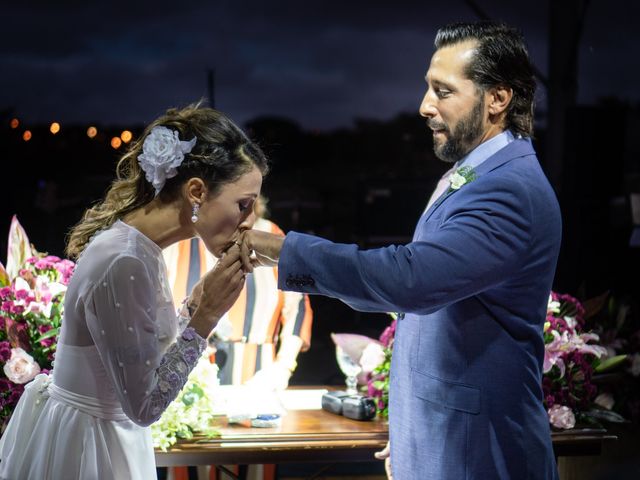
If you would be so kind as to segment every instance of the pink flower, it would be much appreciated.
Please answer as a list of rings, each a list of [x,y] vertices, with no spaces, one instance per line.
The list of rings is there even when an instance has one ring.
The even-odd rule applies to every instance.
[[[598,345],[594,345],[586,343],[592,340],[596,341],[600,338],[595,334],[586,333],[582,334],[570,333],[569,331],[565,331],[561,334],[554,330],[550,330],[554,339],[549,343],[545,345],[545,354],[543,366],[543,373],[548,373],[555,364],[560,370],[560,378],[564,377],[565,369],[564,363],[562,356],[566,353],[576,351],[580,353],[593,355],[599,358],[607,353],[606,348]]]
[[[575,425],[575,417],[573,411],[568,407],[561,405],[556,404],[548,410],[549,421],[554,427],[562,429],[572,429]]]
[[[11,352],[11,357],[7,363],[4,366],[3,370],[8,379],[17,384],[23,384],[28,382],[34,378],[40,371],[40,366],[36,363],[32,357],[21,348],[14,348]]]
[[[12,288],[7,286],[7,287],[0,288],[0,299],[5,300],[11,296],[12,294]]]
[[[397,319],[394,319],[390,325],[383,331],[379,338],[382,343],[385,347],[389,347],[392,342],[394,337],[397,324]]]
[[[30,292],[27,290],[21,289],[15,291],[15,298],[19,300],[24,300],[28,298]]]

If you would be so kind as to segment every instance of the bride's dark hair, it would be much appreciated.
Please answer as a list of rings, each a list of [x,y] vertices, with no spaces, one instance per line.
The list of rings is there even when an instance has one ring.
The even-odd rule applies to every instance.
[[[163,126],[178,131],[181,140],[186,141],[196,138],[196,143],[191,152],[185,155],[183,163],[178,167],[176,176],[168,180],[158,195],[160,201],[170,203],[179,195],[181,185],[190,178],[199,177],[207,184],[210,194],[215,195],[222,185],[233,182],[256,166],[263,174],[267,174],[268,166],[267,160],[260,148],[247,137],[238,126],[222,113],[214,109],[202,107],[197,103],[182,109],[169,109],[164,115],[148,125],[143,134],[119,161],[116,168],[116,178],[112,183],[103,200],[86,210],[81,221],[71,229],[65,253],[71,258],[77,258],[95,233],[110,226],[128,213],[150,202],[155,196],[155,189],[146,179],[138,161],[145,138],[154,126]]]

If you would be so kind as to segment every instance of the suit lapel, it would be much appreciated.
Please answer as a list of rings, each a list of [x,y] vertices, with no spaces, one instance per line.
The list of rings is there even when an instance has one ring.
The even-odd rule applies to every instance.
[[[484,174],[497,168],[513,159],[536,154],[529,139],[516,139],[500,150],[486,160],[474,169],[476,176],[475,182]],[[438,198],[424,214],[424,218],[420,221],[428,221],[433,212],[450,196],[459,190],[464,189],[464,184],[460,189],[454,190],[450,188]]]

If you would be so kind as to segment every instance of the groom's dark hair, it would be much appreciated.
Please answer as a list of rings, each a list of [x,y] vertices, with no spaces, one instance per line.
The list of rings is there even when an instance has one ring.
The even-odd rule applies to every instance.
[[[436,49],[475,39],[478,44],[475,54],[467,66],[466,75],[482,90],[501,85],[512,89],[513,96],[507,111],[505,127],[514,133],[527,137],[532,136],[533,128],[534,97],[536,86],[533,69],[522,34],[515,29],[504,24],[488,22],[458,23],[448,25],[438,30],[434,43]]]

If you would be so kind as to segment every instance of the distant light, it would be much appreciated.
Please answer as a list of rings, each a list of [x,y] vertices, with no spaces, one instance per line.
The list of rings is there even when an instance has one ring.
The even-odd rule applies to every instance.
[[[55,135],[56,134],[60,131],[60,124],[57,122],[53,122],[50,127],[50,132]]]
[[[118,137],[113,137],[111,140],[111,145],[114,149],[118,149],[122,144],[122,142],[120,138]]]
[[[93,126],[90,126],[87,130],[87,136],[90,138],[94,138],[97,134],[97,128]]]
[[[121,133],[120,137],[125,144],[130,142],[133,136],[131,131],[126,130]]]
[[[20,123],[18,119],[17,118],[13,118],[10,122],[10,126],[12,129],[16,129],[19,125]]]
[[[30,130],[25,130],[22,137],[24,141],[28,141],[31,140],[32,136],[32,134]]]

